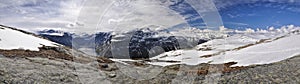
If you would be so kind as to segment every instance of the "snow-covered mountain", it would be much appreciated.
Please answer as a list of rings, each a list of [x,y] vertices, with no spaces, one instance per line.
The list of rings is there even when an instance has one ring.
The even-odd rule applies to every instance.
[[[180,47],[178,42],[179,40],[173,36],[160,36],[159,37],[158,32],[150,30],[151,29],[146,28],[144,29],[140,29],[140,30],[123,33],[119,33],[114,35],[112,38],[112,42],[110,46],[111,51],[109,51],[110,53],[110,55],[104,55],[106,56],[114,58],[147,58],[155,56],[163,52],[164,51],[169,51],[179,49]],[[160,47],[160,51],[156,51],[151,48]]]
[[[134,31],[114,33],[112,39],[112,49],[113,47],[111,54],[113,54],[114,58],[129,58],[128,55],[129,53],[130,57],[137,58],[146,58],[156,56],[161,53],[180,49],[190,49],[194,47],[199,44],[203,43],[209,40],[220,38],[224,38],[228,36],[228,34],[223,32],[224,31],[203,30],[195,28],[186,27],[179,29],[168,29],[162,28],[158,26],[151,25],[151,26],[146,27],[134,30]]]
[[[111,40],[111,36],[112,36],[110,32],[99,32],[95,34],[77,34],[69,32],[66,32],[58,30],[48,29],[49,30],[37,31],[37,32],[40,36],[44,37],[52,41],[69,47],[72,48],[80,50],[86,53],[91,55],[95,55],[96,54],[95,51],[96,47],[102,47],[109,44]]]
[[[60,45],[58,44],[34,35],[30,33],[24,31],[9,27],[1,25],[0,26],[0,49],[5,50],[20,49],[36,51],[39,51],[39,47],[46,46],[55,46],[53,47]]]

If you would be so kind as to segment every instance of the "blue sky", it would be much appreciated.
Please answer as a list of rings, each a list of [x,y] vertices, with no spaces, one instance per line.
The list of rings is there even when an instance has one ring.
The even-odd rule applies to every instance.
[[[221,18],[225,27],[233,29],[238,29],[243,30],[247,28],[251,28],[256,29],[256,28],[265,29],[272,26],[273,27],[278,28],[282,26],[289,25],[300,25],[299,21],[300,19],[300,6],[299,1],[294,1],[284,0],[278,1],[274,0],[270,1],[266,0],[255,1],[249,1],[243,0],[245,1],[237,0],[224,0],[223,6],[226,6],[224,7],[219,7],[222,2],[221,0],[215,0],[215,2],[220,3],[215,5],[217,6],[217,7],[219,11],[218,11],[221,16]],[[201,17],[201,14],[198,14],[190,5],[183,1],[181,2],[177,2],[180,4],[171,5],[170,7],[171,9],[179,12],[186,20],[190,25],[191,26],[193,27],[204,28],[200,26],[205,26],[204,21],[200,18],[196,19],[192,19],[196,17]],[[182,5],[186,5],[185,8],[180,8],[179,6]]]
[[[248,27],[251,28],[261,28],[263,29],[268,27],[269,26],[280,27],[286,25],[292,25],[290,24],[296,25],[300,25],[299,21],[300,19],[300,5],[299,3],[281,2],[282,3],[275,2],[263,1],[259,1],[255,3],[246,3],[234,5],[220,10],[220,13],[224,22],[225,26],[230,28],[243,29]]]
[[[85,0],[4,0],[0,2],[0,24],[17,27],[25,29],[32,30],[46,28],[51,28],[68,29],[73,26],[80,25],[91,25],[83,22],[76,22],[81,12],[80,11]],[[291,24],[294,25],[299,26],[300,14],[300,0],[213,0],[214,3],[220,15],[224,25],[226,28],[237,29],[253,28],[254,29],[259,28],[264,29],[271,26],[278,27]],[[205,22],[202,18],[203,15],[199,14],[196,9],[186,2],[182,0],[169,0],[173,3],[167,7],[171,10],[176,12],[183,18],[184,22],[189,24],[189,26],[200,28],[205,28]],[[162,15],[167,15],[162,17],[174,18],[174,23],[182,23],[182,20],[176,20],[177,17],[171,15],[161,14]],[[93,1],[103,2],[100,4],[106,4],[102,1],[106,0],[95,0]],[[98,10],[105,10],[105,8],[98,8]],[[164,21],[164,19],[160,19],[156,17],[159,21]],[[138,6],[143,6],[146,4],[142,3],[142,5],[135,5]],[[155,12],[158,16],[161,12]],[[95,15],[102,13],[100,11],[99,13],[95,13]],[[149,13],[149,15],[153,15],[155,13]],[[93,19],[93,15],[88,15],[91,16]],[[164,0],[160,1],[165,2]]]

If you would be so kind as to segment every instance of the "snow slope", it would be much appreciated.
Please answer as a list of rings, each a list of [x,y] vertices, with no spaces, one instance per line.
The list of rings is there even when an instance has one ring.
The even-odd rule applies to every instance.
[[[238,51],[234,51],[226,52],[226,54],[222,55],[216,56],[216,58],[222,58],[224,59],[219,59],[213,60],[212,64],[216,64],[230,62],[236,62],[238,63],[232,66],[245,66],[257,64],[267,64],[280,61],[300,54],[300,35],[293,35],[286,37],[272,42],[255,45]]]
[[[150,64],[164,66],[176,64],[196,65],[201,63],[220,64],[231,62],[236,62],[238,63],[232,66],[245,66],[261,64],[267,64],[280,61],[286,59],[287,59],[300,54],[300,35],[286,32],[275,32],[267,31],[269,32],[261,33],[263,32],[250,33],[236,34],[227,38],[221,39],[215,39],[205,43],[198,45],[195,49],[187,50],[180,50],[167,52],[152,58],[152,60],[175,61],[179,61],[179,63],[156,62],[147,62]],[[250,44],[254,44],[247,47],[242,47]],[[214,55],[210,57],[202,57],[209,55]],[[290,28],[290,32],[296,30]],[[266,40],[260,44],[259,42],[263,40]],[[198,50],[201,49],[206,49],[208,50]],[[282,36],[284,38],[278,38]]]
[[[37,47],[42,47],[43,45],[48,46],[56,46],[57,44],[53,42],[40,38],[36,37],[32,35],[26,34],[22,32],[1,26],[0,27],[0,49],[8,50],[17,49],[23,49],[28,50],[37,51],[40,49]]]

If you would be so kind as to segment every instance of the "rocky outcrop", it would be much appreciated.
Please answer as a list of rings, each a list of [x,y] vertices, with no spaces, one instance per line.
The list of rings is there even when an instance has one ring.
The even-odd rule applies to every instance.
[[[62,47],[54,47],[45,46],[38,48],[41,50],[37,51],[34,51],[18,49],[12,50],[0,50],[0,54],[4,55],[6,57],[10,58],[23,57],[21,58],[30,57],[39,57],[52,59],[56,58],[65,60],[71,60],[69,61],[73,60],[74,57],[69,54],[69,52]]]

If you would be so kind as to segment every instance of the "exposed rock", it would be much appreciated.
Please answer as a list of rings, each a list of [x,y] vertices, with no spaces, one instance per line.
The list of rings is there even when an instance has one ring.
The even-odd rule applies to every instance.
[[[67,60],[73,60],[74,57],[67,53],[66,51],[62,50],[58,51],[57,48],[53,47],[45,47],[45,46],[40,48],[40,51],[36,51],[24,50],[20,49],[10,50],[0,50],[0,54],[5,55],[3,56],[11,58],[20,57],[40,57],[52,59],[57,58]]]
[[[97,62],[102,63],[114,63],[114,61],[107,59],[109,58],[101,57],[95,57],[97,58]]]
[[[3,83],[69,83],[73,84],[86,83],[111,83],[115,84],[124,83],[148,83],[152,84],[154,83],[158,84],[163,83],[163,84],[174,83],[192,83],[196,84],[203,83],[212,83],[209,79],[211,77],[217,81],[217,83],[253,83],[255,80],[255,83],[291,83],[296,84],[300,82],[299,78],[300,74],[300,68],[299,64],[300,56],[296,56],[296,57],[279,62],[270,64],[253,66],[247,67],[228,67],[231,65],[235,64],[235,62],[231,62],[223,65],[215,65],[201,64],[192,66],[190,65],[173,65],[165,67],[162,67],[163,71],[152,79],[139,80],[132,78],[126,74],[119,70],[115,63],[100,63],[99,65],[102,69],[86,64],[79,63],[75,63],[71,61],[60,59],[53,60],[46,58],[33,57],[19,58],[0,58],[0,81]],[[152,65],[146,65],[149,66],[154,66]],[[116,70],[111,70],[114,68]]]
[[[103,64],[102,63],[101,68],[109,68],[109,65],[107,64]]]
[[[107,75],[111,78],[114,78],[118,75],[112,73],[112,74]]]

